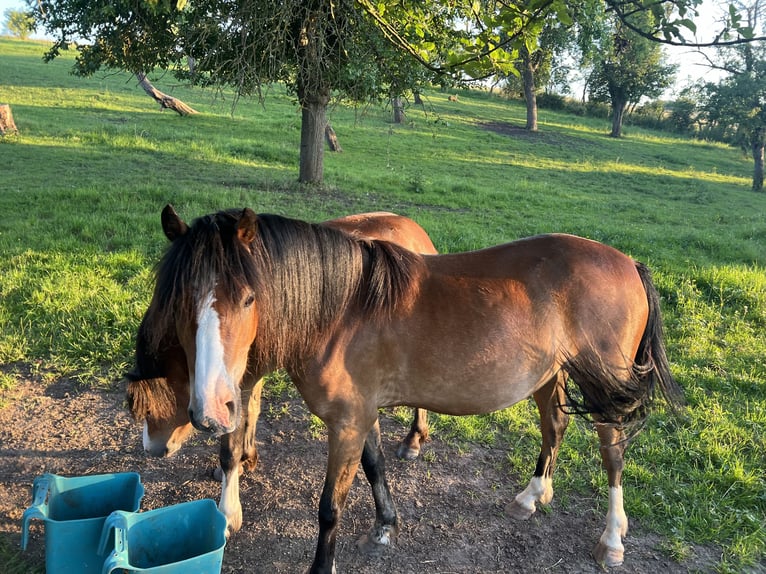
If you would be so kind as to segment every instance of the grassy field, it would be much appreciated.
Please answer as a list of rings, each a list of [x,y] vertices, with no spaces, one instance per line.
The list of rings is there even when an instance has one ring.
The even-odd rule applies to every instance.
[[[10,103],[21,134],[0,139],[0,390],[16,385],[22,366],[53,380],[65,374],[84,385],[113,386],[131,360],[133,336],[150,296],[152,267],[165,245],[158,213],[169,202],[188,220],[217,209],[240,206],[312,220],[371,210],[391,210],[414,218],[427,229],[441,252],[469,250],[541,232],[570,232],[605,242],[650,265],[662,295],[671,365],[688,398],[688,410],[678,420],[659,410],[629,451],[625,475],[627,515],[667,538],[667,551],[681,561],[692,544],[717,544],[723,549],[718,571],[739,572],[763,563],[766,544],[766,444],[766,195],[750,192],[751,162],[742,152],[714,143],[686,140],[630,127],[620,141],[607,137],[609,122],[540,111],[540,134],[500,133],[488,128],[501,124],[524,125],[524,106],[485,94],[461,92],[458,102],[449,102],[446,93],[427,93],[424,107],[410,106],[407,125],[391,125],[389,109],[336,105],[329,115],[345,152],[326,155],[324,187],[302,187],[296,185],[301,113],[281,87],[272,87],[263,103],[244,100],[232,109],[232,95],[186,89],[167,76],[154,78],[156,85],[198,109],[201,115],[183,118],[160,110],[125,73],[104,73],[87,80],[71,76],[67,59],[42,64],[43,44],[0,39],[0,103]],[[539,439],[534,404],[528,402],[484,417],[432,417],[436,433],[458,444],[510,442],[509,464],[525,476],[534,465]],[[606,501],[606,476],[599,468],[597,442],[587,423],[577,421],[567,434],[555,480],[558,500],[594,490]]]

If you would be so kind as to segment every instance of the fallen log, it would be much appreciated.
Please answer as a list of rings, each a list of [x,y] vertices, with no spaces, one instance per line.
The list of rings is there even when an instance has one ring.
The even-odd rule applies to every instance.
[[[135,74],[141,86],[147,94],[160,104],[163,109],[170,109],[182,116],[197,114],[198,112],[183,102],[156,89],[151,83],[143,72],[140,72]]]

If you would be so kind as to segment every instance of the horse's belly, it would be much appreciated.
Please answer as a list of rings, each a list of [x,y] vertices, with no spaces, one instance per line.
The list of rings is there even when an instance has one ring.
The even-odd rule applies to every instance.
[[[382,402],[390,404],[404,404],[423,408],[436,412],[453,415],[482,414],[506,408],[530,396],[554,376],[555,370],[551,364],[546,368],[528,368],[522,364],[514,366],[502,362],[494,365],[475,366],[471,369],[455,368],[440,369],[430,374],[423,371],[412,372],[384,387],[394,391],[387,397],[381,397]]]

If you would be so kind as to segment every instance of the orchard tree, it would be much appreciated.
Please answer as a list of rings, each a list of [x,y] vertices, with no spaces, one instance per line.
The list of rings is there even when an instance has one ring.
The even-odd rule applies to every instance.
[[[603,40],[590,82],[590,90],[591,100],[611,103],[612,119],[611,137],[621,137],[624,116],[629,104],[637,104],[642,97],[656,98],[673,83],[676,66],[665,64],[662,49],[658,43],[636,33],[620,19],[612,18],[612,31]],[[648,21],[652,18],[651,13],[645,12],[640,15],[634,15],[634,22],[640,16]],[[651,26],[651,22],[647,22],[647,28]]]
[[[299,102],[302,116],[299,179],[303,183],[323,181],[323,156],[327,106],[331,97],[368,98],[384,93],[403,92],[406,83],[415,78],[414,66],[427,62],[426,70],[433,74],[450,59],[436,52],[458,46],[464,54],[469,34],[453,28],[465,4],[414,1],[369,3],[350,0],[288,0],[277,2],[267,0],[61,0],[40,0],[39,16],[47,31],[57,39],[46,56],[50,61],[76,42],[75,73],[89,75],[102,68],[124,69],[138,75],[157,68],[174,70],[177,75],[197,85],[232,86],[238,96],[261,95],[263,85],[283,81]],[[194,62],[193,69],[186,64],[188,57]]]
[[[4,27],[10,34],[23,40],[27,39],[31,33],[35,28],[35,21],[34,16],[27,12],[19,10],[7,9],[4,13]]]

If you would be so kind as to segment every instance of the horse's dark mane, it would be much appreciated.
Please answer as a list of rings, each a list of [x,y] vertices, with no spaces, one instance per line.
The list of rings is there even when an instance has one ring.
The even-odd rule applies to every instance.
[[[173,242],[157,266],[155,290],[150,312],[154,316],[155,336],[154,345],[160,345],[162,333],[174,328],[175,317],[182,313],[192,317],[196,313],[195,299],[200,293],[212,289],[216,278],[233,303],[246,285],[255,292],[259,321],[254,358],[262,365],[285,366],[294,358],[315,349],[346,310],[353,307],[368,320],[377,320],[408,304],[417,287],[422,261],[420,256],[391,243],[356,239],[340,231],[323,226],[266,214],[257,216],[256,237],[248,247],[237,240],[236,229],[241,210],[230,210],[202,217],[193,222],[188,232]]]

